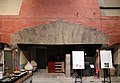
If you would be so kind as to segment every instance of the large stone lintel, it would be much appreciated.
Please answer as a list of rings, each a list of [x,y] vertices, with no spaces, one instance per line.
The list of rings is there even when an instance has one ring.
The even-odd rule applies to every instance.
[[[18,43],[25,44],[108,44],[108,37],[105,33],[98,31],[97,30],[90,27],[88,27],[77,24],[70,23],[62,20],[58,20],[53,22],[52,22],[48,24],[37,26],[35,26],[31,28],[27,28],[23,29],[23,30],[11,35],[11,44],[13,45],[17,45]]]

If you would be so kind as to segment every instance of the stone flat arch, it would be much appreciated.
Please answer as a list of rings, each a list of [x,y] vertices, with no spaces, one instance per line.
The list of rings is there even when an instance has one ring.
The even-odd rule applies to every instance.
[[[18,32],[11,35],[11,43],[12,45],[23,44],[108,44],[108,35],[105,34],[105,33],[98,31],[95,29],[85,26],[84,26],[77,24],[70,23],[66,21],[60,20],[56,20],[58,21],[53,21],[48,24],[41,25],[37,26],[29,27],[31,28],[26,28]]]

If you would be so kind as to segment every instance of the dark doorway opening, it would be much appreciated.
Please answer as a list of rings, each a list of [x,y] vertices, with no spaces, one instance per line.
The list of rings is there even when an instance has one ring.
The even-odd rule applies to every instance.
[[[46,69],[47,62],[46,59],[47,61],[46,54],[46,49],[38,49],[37,47],[36,52],[36,61],[38,65],[37,66],[38,69]]]
[[[72,55],[72,51],[84,51],[85,53],[85,65],[86,69],[84,69],[83,74],[85,76],[87,76],[94,75],[94,71],[95,72],[93,68],[91,71],[90,66],[90,64],[95,64],[95,61],[96,49],[100,49],[102,45],[103,44],[76,44],[60,45],[45,45],[41,44],[43,45],[39,44],[20,44],[18,45],[19,47],[22,51],[26,51],[24,55],[26,55],[26,59],[27,57],[28,61],[31,61],[33,59],[37,62],[38,66],[37,65],[37,69],[46,69],[47,65],[48,67],[48,62],[52,62],[50,61],[54,62],[61,61],[65,62],[65,55],[68,54]],[[72,69],[72,59],[71,60],[71,71]],[[70,57],[72,58],[72,56]]]

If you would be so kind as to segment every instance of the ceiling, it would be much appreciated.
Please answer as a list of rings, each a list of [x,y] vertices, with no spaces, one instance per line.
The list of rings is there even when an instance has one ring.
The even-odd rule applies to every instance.
[[[22,4],[22,0],[0,0],[0,15],[19,15],[20,9]]]

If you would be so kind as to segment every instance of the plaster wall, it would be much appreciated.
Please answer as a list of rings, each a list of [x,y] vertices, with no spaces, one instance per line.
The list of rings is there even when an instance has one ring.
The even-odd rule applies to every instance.
[[[120,65],[120,45],[118,45],[115,47],[114,60],[114,64]]]
[[[24,68],[25,65],[28,61],[23,52],[24,51],[20,51],[20,68]]]
[[[114,56],[113,54],[114,59],[112,60],[114,60],[114,64],[116,68],[116,75],[119,76],[120,76],[120,45],[119,44],[115,46],[114,51]]]
[[[19,15],[19,11],[22,3],[22,0],[0,0],[0,15]]]

